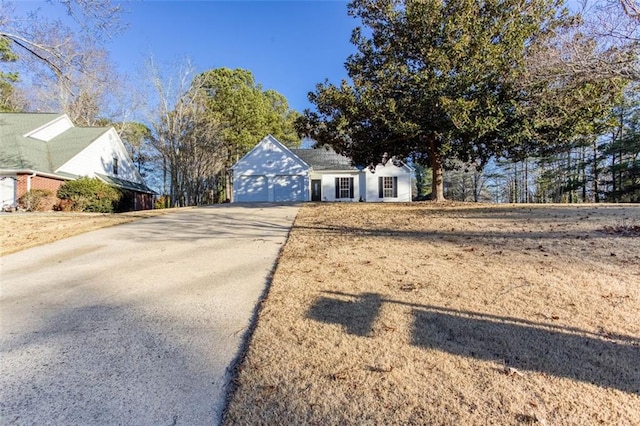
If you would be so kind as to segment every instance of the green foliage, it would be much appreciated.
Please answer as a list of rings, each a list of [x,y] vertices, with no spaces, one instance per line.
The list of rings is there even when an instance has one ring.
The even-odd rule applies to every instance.
[[[148,164],[153,157],[149,151],[148,148],[152,140],[152,133],[150,127],[138,122],[123,122],[114,124],[132,159],[137,168],[139,173],[144,176],[149,169]]]
[[[161,196],[157,198],[154,202],[154,209],[162,209],[167,208],[170,206],[170,202],[169,197],[168,195],[161,195]]]
[[[120,190],[103,182],[96,178],[83,177],[76,180],[66,182],[58,190],[57,195],[61,200],[70,202],[69,209],[73,211],[109,213],[113,212],[122,195]]]
[[[16,110],[15,104],[13,106],[12,100],[14,93],[14,88],[13,84],[18,81],[18,74],[14,72],[8,72],[0,71],[0,112],[11,112]],[[0,62],[13,62],[17,60],[17,56],[11,49],[10,40],[4,36],[0,36]]]
[[[378,161],[384,152],[404,157],[410,157],[433,168],[435,187],[440,187],[435,199],[442,199],[442,171],[447,160],[456,159],[465,162],[477,160],[484,163],[493,156],[510,150],[520,142],[515,136],[520,124],[514,114],[514,104],[519,95],[514,89],[514,83],[521,75],[528,46],[561,23],[564,17],[558,15],[559,0],[490,0],[481,2],[465,0],[384,0],[380,1],[356,0],[349,5],[349,13],[360,18],[367,31],[357,28],[351,37],[359,51],[347,59],[346,66],[353,85],[343,82],[339,88],[327,83],[318,85],[315,93],[310,93],[309,100],[316,105],[317,112],[306,111],[304,118],[297,121],[297,130],[323,144],[328,144],[361,164]]]
[[[0,35],[0,62],[12,62],[17,60],[17,55],[12,51],[11,47],[11,43],[10,39],[3,35]]]
[[[19,207],[28,211],[41,211],[52,210],[54,199],[54,193],[50,190],[42,189],[30,190],[18,199],[18,205]]]
[[[263,90],[260,84],[255,83],[253,74],[249,70],[239,69],[218,68],[204,72],[195,79],[193,87],[197,87],[206,93],[206,111],[207,119],[222,126],[222,137],[227,146],[228,156],[228,164],[232,164],[252,148],[260,140],[269,133],[289,146],[299,146],[300,140],[294,128],[294,122],[299,114],[289,108],[286,98],[278,92],[271,90]]]

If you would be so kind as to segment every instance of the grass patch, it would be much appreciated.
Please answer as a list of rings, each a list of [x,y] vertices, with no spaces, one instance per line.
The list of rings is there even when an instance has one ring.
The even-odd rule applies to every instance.
[[[449,204],[353,204],[306,204],[300,212],[276,270],[245,359],[238,369],[235,388],[224,420],[229,424],[640,424],[640,238],[629,233],[606,231],[622,223],[640,223],[640,209],[636,206],[606,205],[561,206]]]
[[[177,209],[161,209],[119,213],[82,213],[60,212],[18,212],[0,215],[0,234],[2,238],[0,242],[0,256],[12,253],[94,230],[151,217],[165,214]]]

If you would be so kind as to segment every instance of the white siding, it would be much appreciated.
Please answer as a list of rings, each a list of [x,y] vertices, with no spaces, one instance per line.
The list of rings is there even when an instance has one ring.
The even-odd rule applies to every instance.
[[[374,174],[366,168],[366,201],[371,202],[410,202],[412,199],[412,170],[405,166],[397,167],[389,162],[385,165],[379,164],[376,168]],[[379,197],[379,177],[397,177],[397,197]]]
[[[33,138],[44,141],[49,141],[55,137],[63,133],[74,126],[68,116],[64,115],[57,118],[43,126],[23,136]]]
[[[233,202],[242,202],[267,201],[272,202],[305,201],[310,200],[309,189],[309,167],[294,154],[272,136],[267,136],[248,153],[234,165],[233,170],[234,193]],[[260,179],[251,179],[259,175]]]
[[[340,171],[333,172],[327,171],[313,173],[312,179],[321,179],[322,183],[322,201],[335,201],[346,202],[359,201],[361,194],[361,180],[358,176],[362,173],[357,171],[352,172]],[[353,198],[336,198],[336,178],[353,178]]]
[[[64,172],[73,174],[79,176],[95,177],[95,173],[99,173],[137,183],[143,183],[142,178],[135,167],[118,135],[113,128],[112,128],[100,136],[86,148],[60,167],[56,172]],[[118,159],[118,171],[117,175],[113,173],[114,158]]]

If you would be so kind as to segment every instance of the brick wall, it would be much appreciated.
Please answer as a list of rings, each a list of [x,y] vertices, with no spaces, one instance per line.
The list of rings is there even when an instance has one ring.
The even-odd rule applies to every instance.
[[[59,188],[65,181],[56,179],[49,178],[41,176],[36,176],[31,178],[31,190],[39,189],[44,190],[46,189],[52,191],[54,196]],[[23,195],[27,192],[28,178],[31,175],[21,174],[17,176],[16,195],[16,199],[20,198]]]
[[[55,198],[55,196],[57,191],[65,181],[39,176],[31,177],[31,190],[41,189],[42,190],[46,189],[52,191]],[[153,195],[148,194],[136,193],[135,195],[135,206],[130,206],[136,210],[144,210],[153,209]],[[17,175],[16,195],[16,199],[18,199],[27,192],[27,182],[30,175],[24,174]]]
[[[135,195],[136,199],[135,204],[135,210],[148,210],[153,209],[153,195],[149,194],[137,193]]]

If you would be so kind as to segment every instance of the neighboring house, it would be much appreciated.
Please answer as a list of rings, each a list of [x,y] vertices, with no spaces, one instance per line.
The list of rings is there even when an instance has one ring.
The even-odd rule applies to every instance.
[[[305,201],[356,201],[379,202],[406,202],[412,199],[412,183],[413,169],[401,161],[391,160],[372,169],[352,166],[350,159],[323,147],[316,149],[289,149],[269,134],[232,167],[233,175],[233,202],[282,202]]]
[[[124,205],[131,210],[152,209],[154,192],[146,186],[117,133],[112,127],[75,127],[67,114],[43,113],[0,113],[0,207],[15,206],[18,199],[28,191],[38,189],[47,189],[55,192],[64,182],[86,176],[91,178],[96,177],[121,189],[125,196]]]

